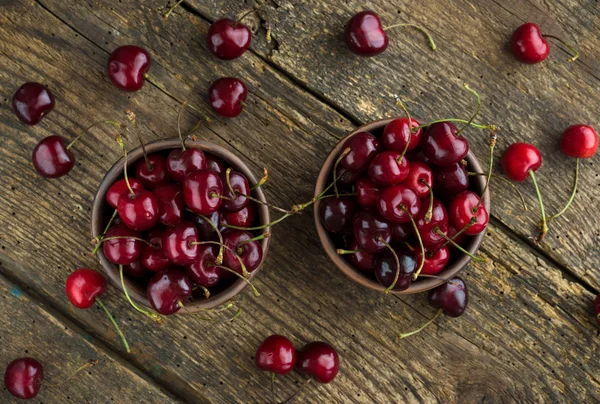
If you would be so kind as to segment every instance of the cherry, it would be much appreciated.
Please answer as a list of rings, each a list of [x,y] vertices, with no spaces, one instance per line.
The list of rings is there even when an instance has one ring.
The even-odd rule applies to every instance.
[[[349,138],[343,145],[342,150],[350,149],[349,153],[341,159],[340,164],[348,170],[357,173],[365,171],[369,165],[371,161],[380,150],[379,140],[369,132],[360,132]]]
[[[428,299],[429,303],[435,308],[442,309],[445,314],[451,317],[458,317],[462,315],[466,309],[468,302],[468,292],[467,287],[463,280],[459,277],[455,277],[433,289],[429,292]]]
[[[593,310],[596,317],[596,321],[600,326],[600,295],[598,295],[594,300],[593,306]]]
[[[184,273],[175,269],[166,269],[155,274],[148,283],[147,292],[148,299],[152,307],[159,313],[163,315],[170,315],[176,313],[192,295],[192,285],[190,281]]]
[[[222,233],[223,239],[223,243],[225,247],[223,254],[223,262],[225,266],[241,274],[243,273],[242,267],[240,260],[242,261],[247,271],[251,272],[258,268],[262,261],[263,255],[262,245],[257,241],[251,241],[254,237],[251,232],[233,229],[230,229]],[[229,277],[231,273],[223,273],[224,277]]]
[[[257,214],[256,208],[254,204],[249,204],[249,205],[236,212],[228,212],[224,213],[224,221],[228,224],[232,226],[247,228],[252,226],[255,221]]]
[[[159,186],[169,182],[169,177],[167,165],[165,158],[159,154],[151,154],[147,156],[147,160],[143,159],[139,160],[135,169],[136,176],[142,183],[145,187],[151,190]]]
[[[148,269],[142,264],[141,260],[136,260],[130,264],[123,266],[123,270],[125,274],[129,277],[133,278],[137,278],[137,279],[146,277],[148,273]],[[143,250],[142,255],[143,257]]]
[[[207,39],[208,48],[216,57],[222,60],[230,60],[235,59],[242,55],[248,48],[251,42],[251,31],[247,26],[239,22],[224,18],[216,21],[209,28]]]
[[[361,211],[354,216],[353,223],[353,233],[356,240],[360,247],[367,252],[375,254],[385,250],[391,239],[391,230],[389,224],[376,214],[365,211]]]
[[[414,229],[411,223],[391,223],[390,225],[392,232],[392,240],[400,242],[408,240],[413,233]]]
[[[57,178],[65,175],[70,172],[75,164],[75,156],[69,151],[69,147],[63,138],[59,136],[52,135],[43,139],[37,144],[32,153],[32,159],[34,167],[41,176],[47,178]]]
[[[355,181],[356,193],[356,198],[358,203],[361,207],[366,208],[375,207],[380,193],[381,189],[377,184],[367,177],[360,177]]]
[[[415,161],[421,162],[428,165],[431,165],[431,162],[427,156],[426,157],[422,149],[423,148],[418,148],[420,149],[413,150],[412,152],[407,153],[407,157],[411,163]]]
[[[221,231],[223,230],[223,225],[226,221],[224,214],[218,211],[216,211],[211,214],[206,216],[210,221],[214,225],[212,225],[207,221],[202,216],[194,214],[190,215],[190,221],[195,224],[198,231],[198,236],[200,241],[217,241],[219,240],[217,232],[215,231],[215,227]],[[232,215],[238,214],[238,212],[234,212]],[[240,212],[244,211],[246,209],[242,209]]]
[[[560,140],[560,149],[562,153],[568,156],[578,158],[590,158],[595,154],[598,148],[598,136],[595,130],[590,126],[578,124],[568,127],[563,133]]]
[[[142,246],[142,242],[138,240],[141,235],[137,232],[132,230],[123,224],[112,227],[106,234],[103,244],[103,252],[107,259],[117,265],[129,265],[138,259],[141,253]],[[111,237],[119,237],[115,238],[111,239]]]
[[[450,224],[448,228],[447,234],[448,238],[452,239],[455,243],[459,245],[463,245],[463,243],[467,236],[464,233],[458,234],[458,230],[452,225]],[[448,247],[452,248],[455,246],[451,243]]]
[[[190,148],[185,150],[178,150],[178,149],[171,151],[167,157],[167,169],[168,173],[173,180],[179,183],[183,182],[187,174],[199,170],[207,169],[207,161],[205,155],[201,149],[197,148]]]
[[[152,192],[156,201],[158,208],[158,221],[162,224],[166,226],[176,223],[182,219],[184,210],[184,204],[181,185],[175,184],[166,184],[158,187]]]
[[[346,196],[342,196],[338,198],[333,197],[327,198],[321,201],[319,212],[324,227],[329,231],[333,233],[341,233],[349,229],[351,226],[353,218],[358,209],[354,198]]]
[[[469,146],[467,140],[462,137],[458,134],[458,129],[451,122],[441,122],[430,125],[425,131],[421,142],[424,154],[433,164],[440,166],[444,166],[457,163],[463,159],[467,154],[469,150]]]
[[[434,197],[431,212],[431,217],[426,217],[428,216],[430,201],[429,197],[421,201],[421,208],[416,218],[416,225],[422,241],[425,247],[433,248],[438,247],[445,243],[446,239],[439,233],[440,230],[443,234],[447,234],[449,226],[449,218],[448,213],[443,203]]]
[[[387,288],[391,286],[395,280],[396,274],[399,270],[398,278],[392,290],[397,291],[407,290],[410,285],[412,278],[417,268],[417,262],[414,254],[403,249],[394,249],[401,267],[398,269],[397,263],[395,258],[391,251],[387,251],[381,254],[375,263],[374,272],[378,282]]]
[[[209,104],[214,111],[219,115],[223,117],[230,118],[236,117],[241,113],[244,106],[247,95],[247,89],[245,85],[240,79],[229,77],[225,77],[217,80],[209,86]]]
[[[336,171],[337,182],[340,184],[347,185],[353,185],[357,180],[359,174],[349,170],[340,164],[337,168]]]
[[[251,191],[246,177],[242,174],[235,171],[231,171],[229,177],[229,183],[227,183],[227,174],[223,172],[220,176],[222,182],[224,186],[223,197],[223,201],[220,209],[227,212],[235,212],[249,205],[250,201],[244,195],[249,195]],[[234,193],[230,192],[233,188]]]
[[[195,226],[191,223],[183,221],[168,227],[163,234],[162,241],[162,247],[165,255],[174,265],[184,266],[192,264],[198,258],[198,245],[193,243],[199,242],[198,232]]]
[[[255,357],[256,366],[261,370],[283,375],[288,373],[293,369],[296,362],[296,352],[294,346],[288,338],[280,335],[271,335],[265,339],[257,349]]]
[[[348,22],[345,29],[345,42],[351,51],[361,56],[374,56],[382,53],[387,49],[389,42],[388,37],[381,23],[379,16],[375,13],[371,11],[363,11],[354,15]]]
[[[321,383],[329,383],[335,378],[339,370],[339,358],[336,350],[331,346],[324,342],[311,342],[298,351],[297,355],[296,368],[301,372],[310,375],[317,381]]]
[[[521,182],[526,180],[530,172],[538,171],[542,163],[542,156],[538,149],[533,145],[526,143],[513,143],[507,148],[502,157],[501,164],[506,175],[512,180],[517,182]]]
[[[417,161],[410,163],[410,167],[408,175],[404,181],[403,184],[414,191],[420,199],[430,194],[430,188],[433,187],[433,173],[431,169],[427,164]]]
[[[127,182],[124,178],[117,181],[110,186],[107,192],[106,197],[108,204],[112,207],[116,209],[120,198],[124,193],[126,195],[130,192],[127,186]],[[145,189],[142,182],[136,178],[128,178],[129,184],[134,191],[141,190]]]
[[[155,272],[165,269],[171,266],[171,262],[166,256],[162,247],[164,233],[164,229],[154,228],[147,235],[146,239],[149,244],[143,244],[140,260],[143,267],[150,271]],[[126,270],[125,266],[124,270]]]
[[[132,92],[140,90],[144,84],[146,74],[150,67],[151,63],[151,58],[148,52],[142,48],[132,45],[126,45],[118,48],[113,51],[109,57],[107,68],[108,76],[114,85],[123,91]]]
[[[438,194],[447,197],[451,197],[469,188],[469,178],[466,164],[462,161],[457,163],[452,164],[441,167],[436,167],[434,170],[433,183],[433,187],[437,195]]]
[[[208,215],[219,209],[223,201],[220,197],[223,193],[223,183],[216,172],[208,170],[200,170],[187,175],[183,184],[183,190],[184,200],[186,204],[193,212],[204,215]]]
[[[216,264],[219,251],[218,247],[214,245],[200,245],[198,248],[198,256],[194,262],[186,267],[186,274],[192,282],[207,288],[215,286],[220,280],[222,271]]]
[[[422,136],[422,129],[420,128],[416,129],[414,133],[412,133],[408,123],[409,121],[407,117],[394,119],[385,126],[381,139],[385,149],[403,153],[405,150],[408,151],[414,150],[420,143]],[[418,121],[414,119],[410,119],[411,127],[416,128],[420,125]],[[406,147],[407,142],[410,144]]]
[[[378,211],[382,215],[384,219],[394,223],[406,223],[411,221],[411,217],[415,216],[419,213],[420,205],[420,201],[415,191],[402,184],[385,188],[380,194],[377,204]]]
[[[218,174],[220,174],[225,171],[225,165],[223,161],[219,158],[211,154],[205,154],[206,162],[206,168],[210,170],[214,171]]]
[[[489,220],[489,216],[487,211],[483,204],[480,202],[480,198],[472,191],[465,191],[453,198],[449,206],[449,213],[450,219],[456,228],[461,230],[469,225],[472,219],[475,218],[476,222],[466,229],[462,234],[469,235],[475,235],[480,233],[485,230]]]
[[[52,111],[55,105],[55,100],[51,91],[42,84],[33,82],[27,82],[18,89],[13,96],[12,103],[13,109],[18,118],[24,123],[28,125],[35,125],[39,123],[45,115]]]
[[[70,274],[66,282],[66,293],[71,303],[76,307],[80,309],[88,309],[96,302],[96,298],[102,295],[106,290],[106,280],[100,273],[94,270],[86,268],[80,268]]]
[[[539,26],[533,23],[527,23],[518,27],[513,33],[510,44],[512,52],[517,59],[523,63],[532,64],[540,63],[547,58],[550,52],[550,46],[542,34]]]
[[[436,275],[442,271],[446,267],[448,263],[450,258],[450,254],[449,250],[445,245],[432,251],[427,249],[425,251],[424,263],[420,274],[432,275]],[[419,246],[414,246],[416,261],[420,263],[423,258],[422,255],[422,251]]]
[[[119,200],[117,208],[120,217],[124,224],[131,229],[137,231],[143,231],[151,229],[157,223],[159,216],[159,211],[157,201],[153,194],[146,190],[136,190],[133,194],[129,193],[122,196]]]
[[[338,253],[342,254],[348,254],[350,259],[354,266],[363,271],[368,272],[373,272],[377,258],[376,254],[372,254],[365,251],[361,250],[361,248],[355,240],[353,240],[348,244],[349,251],[359,251],[350,253],[345,250],[338,250]]]
[[[19,399],[31,399],[37,396],[43,380],[43,367],[41,363],[32,358],[20,358],[13,361],[7,366],[4,378],[4,383],[7,391]]]
[[[394,151],[383,151],[375,156],[370,163],[368,170],[368,175],[371,180],[380,185],[392,185],[397,184],[405,180],[409,174],[410,164],[408,160],[399,153]]]

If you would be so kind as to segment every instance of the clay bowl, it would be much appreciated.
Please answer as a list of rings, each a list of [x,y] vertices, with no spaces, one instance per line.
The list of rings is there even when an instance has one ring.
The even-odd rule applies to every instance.
[[[101,235],[114,209],[106,201],[105,196],[108,189],[114,182],[123,176],[124,159],[120,158],[110,169],[101,182],[93,203],[91,222],[92,237]],[[188,303],[176,313],[192,313],[216,307],[228,301],[244,290],[248,285],[242,279],[238,279],[224,287],[216,286],[208,299],[199,297]],[[185,142],[188,148],[195,147],[220,158],[229,165],[246,176],[251,186],[256,184],[257,180],[247,165],[240,160],[237,156],[227,149],[211,143],[199,141]],[[128,292],[134,301],[151,309],[144,286],[133,279],[126,278],[125,281]],[[102,248],[99,249],[98,256],[103,268],[113,285],[122,290],[118,266],[112,263],[104,256]],[[162,152],[166,155],[170,150],[180,148],[180,141],[177,137],[173,139],[159,140],[145,145],[148,153]],[[262,225],[270,223],[270,215],[266,206],[258,204],[256,206],[258,215],[257,224]],[[132,168],[143,155],[142,149],[139,147],[130,151],[128,155],[128,167]],[[256,198],[266,203],[264,192],[259,188],[251,193]],[[266,257],[269,244],[269,238],[261,241],[263,252],[263,262]],[[262,262],[259,267],[251,273],[251,279],[255,277],[262,267]]]
[[[316,201],[314,209],[314,220],[321,243],[325,251],[333,263],[347,276],[355,282],[365,287],[382,292],[386,288],[378,282],[375,277],[356,268],[342,256],[336,253],[337,248],[329,232],[323,227],[319,214],[320,202]],[[377,121],[361,126],[341,140],[333,149],[323,164],[318,177],[315,190],[315,196],[319,195],[331,181],[331,174],[336,160],[342,151],[342,146],[347,139],[357,133],[367,131],[378,137],[382,134],[383,128],[396,117]],[[403,291],[390,291],[394,294],[412,294],[424,292],[440,285],[445,281],[457,275],[470,261],[470,256],[454,251],[452,257],[447,267],[437,275],[442,279],[422,277],[412,283],[410,287]],[[476,254],[485,235],[486,230],[468,239],[463,246],[469,253]],[[480,196],[485,186],[485,176],[475,176],[470,178],[471,190]],[[470,151],[465,159],[468,164],[468,171],[483,173],[479,162]],[[485,191],[484,204],[488,212],[490,212],[490,198],[489,191]]]

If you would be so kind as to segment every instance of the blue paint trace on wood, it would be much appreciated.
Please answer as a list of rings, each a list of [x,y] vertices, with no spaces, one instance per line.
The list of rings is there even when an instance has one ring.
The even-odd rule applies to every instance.
[[[14,297],[19,298],[20,298],[22,294],[22,290],[17,286],[13,286],[11,289],[11,293]]]

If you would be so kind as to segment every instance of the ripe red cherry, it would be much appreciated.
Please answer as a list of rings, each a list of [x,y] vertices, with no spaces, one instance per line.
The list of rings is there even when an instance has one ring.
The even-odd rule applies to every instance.
[[[164,230],[158,228],[154,228],[147,235],[146,239],[151,245],[147,244],[143,244],[140,260],[144,268],[150,271],[155,272],[165,269],[171,266],[171,262],[164,253],[162,246]]]
[[[510,44],[512,52],[518,61],[528,64],[534,64],[539,63],[546,59],[550,52],[550,46],[542,34],[539,26],[533,23],[527,23],[518,27],[513,33]]]
[[[470,235],[475,235],[480,233],[485,230],[489,220],[489,215],[483,203],[480,203],[480,199],[473,191],[464,191],[453,199],[448,207],[450,219],[455,228],[461,230],[467,226],[472,218],[476,217],[476,223],[465,230],[463,234]]]
[[[120,198],[124,193],[126,195],[130,192],[125,179],[124,178],[117,181],[111,185],[108,190],[106,196],[107,201],[110,206],[116,209],[118,206],[118,202]],[[132,178],[128,178],[129,184],[134,191],[140,190],[144,189],[142,182],[136,178]]]
[[[367,252],[375,254],[380,252],[386,249],[386,243],[389,243],[391,239],[391,230],[389,224],[376,214],[367,211],[363,211],[356,214],[353,220],[353,234],[360,247]]]
[[[371,11],[362,11],[351,18],[348,22],[345,29],[345,42],[351,51],[361,56],[374,56],[383,52],[387,49],[389,42],[387,35],[382,26],[379,16],[375,13]]]
[[[396,252],[400,264],[399,275],[398,279],[392,290],[397,291],[407,290],[411,284],[412,278],[417,268],[417,262],[413,253],[400,249],[395,248],[394,251]],[[398,271],[396,260],[392,253],[388,250],[380,255],[377,260],[374,269],[375,275],[380,284],[386,287],[391,286]]]
[[[164,231],[162,239],[162,247],[165,255],[174,265],[184,266],[192,264],[197,259],[199,246],[193,243],[199,242],[198,232],[195,226],[191,223],[183,221],[170,226]]]
[[[189,215],[189,219],[196,227],[198,231],[198,236],[201,241],[219,241],[218,235],[213,226],[201,216],[194,214]],[[218,211],[216,211],[211,214],[206,216],[220,231],[224,231],[223,224],[226,222],[224,214]],[[233,213],[236,214],[237,212]]]
[[[222,60],[231,60],[239,57],[247,50],[251,42],[251,31],[246,25],[226,18],[215,21],[209,28],[207,39],[208,48],[216,57]]]
[[[594,313],[596,317],[596,321],[600,326],[600,295],[597,295],[594,301],[593,307]]]
[[[247,95],[247,89],[245,85],[240,79],[229,77],[225,77],[213,82],[209,88],[209,104],[214,111],[222,117],[231,118],[238,116],[242,112]]]
[[[349,138],[344,144],[342,148],[342,153],[345,149],[350,148],[350,152],[341,159],[340,164],[348,170],[357,173],[365,171],[368,167],[371,161],[380,150],[379,140],[374,136],[367,132],[360,132]]]
[[[392,241],[406,241],[413,235],[414,229],[411,223],[391,223],[390,225],[392,232]]]
[[[107,259],[117,265],[126,265],[130,264],[138,259],[141,253],[142,242],[136,239],[142,237],[139,233],[130,229],[123,224],[120,224],[113,227],[107,232],[105,238],[108,239],[103,242],[103,252]],[[115,239],[109,239],[112,237],[120,237]],[[128,238],[120,238],[122,237],[130,237]]]
[[[162,224],[166,226],[179,222],[182,219],[184,211],[184,205],[181,185],[175,184],[166,184],[156,188],[152,193],[155,197],[158,208],[158,221]]]
[[[143,231],[151,229],[157,223],[159,216],[158,204],[155,197],[151,192],[144,190],[138,190],[133,194],[129,193],[122,195],[119,201],[117,209],[120,217],[124,224],[131,229],[137,231]]]
[[[513,143],[505,151],[502,157],[501,164],[506,175],[512,180],[518,182],[526,181],[530,171],[533,172],[537,171],[540,167],[542,163],[542,156],[538,149],[533,145],[526,143]]]
[[[224,221],[228,224],[232,226],[247,228],[253,225],[257,215],[256,206],[252,203],[247,206],[236,212],[228,212],[224,213]]]
[[[20,358],[10,362],[5,371],[4,382],[6,389],[9,393],[18,398],[26,400],[36,397],[39,392],[43,379],[43,367],[40,362],[32,358]]]
[[[132,45],[127,45],[118,48],[113,51],[109,57],[107,67],[108,77],[115,86],[124,91],[131,92],[140,90],[143,86],[145,81],[145,76],[151,65],[151,58],[148,52],[142,48]]]
[[[435,308],[442,309],[445,314],[451,317],[458,317],[462,315],[466,309],[468,302],[468,292],[467,287],[463,280],[459,277],[454,277],[445,283],[431,290],[428,296],[429,303]]]
[[[348,254],[349,257],[354,266],[363,271],[367,272],[371,272],[374,270],[377,257],[376,255],[363,251],[356,241],[352,240],[348,246],[348,249],[352,251],[360,251],[356,253]]]
[[[35,169],[42,177],[49,178],[57,178],[65,175],[71,171],[75,163],[75,156],[69,151],[63,137],[53,135],[42,139],[35,147],[32,154],[32,161]]]
[[[385,188],[380,194],[377,205],[378,210],[385,220],[395,223],[405,223],[410,222],[410,217],[418,215],[421,204],[418,196],[413,190],[402,184]]]
[[[228,212],[235,212],[247,206],[251,202],[244,195],[249,195],[251,191],[246,177],[242,174],[231,170],[229,178],[229,185],[227,184],[226,173],[222,173],[220,176],[224,187],[223,196],[228,199],[223,199],[221,210]],[[234,190],[235,194],[232,194],[229,186]]]
[[[186,274],[193,283],[209,288],[214,286],[220,281],[222,270],[214,264],[216,263],[219,247],[215,245],[200,245],[198,248],[198,256],[194,262],[186,267]]]
[[[199,170],[207,169],[207,161],[205,155],[201,149],[195,148],[190,148],[182,151],[178,149],[171,151],[167,157],[167,169],[168,173],[173,180],[179,183],[183,182],[187,174]]]
[[[355,183],[357,179],[359,174],[349,170],[340,164],[337,168],[336,173],[337,180],[338,184],[349,185],[351,185]]]
[[[421,203],[420,210],[416,219],[416,225],[423,243],[426,247],[435,248],[445,243],[446,239],[438,233],[438,228],[443,234],[447,234],[449,223],[449,218],[448,213],[443,203],[441,203],[438,199],[434,198],[431,212],[432,214],[429,222],[425,221],[427,212],[429,209],[430,200],[429,197],[422,199]]]
[[[349,229],[352,224],[352,220],[358,209],[354,198],[346,196],[341,196],[340,198],[330,197],[321,201],[319,211],[322,224],[327,230],[333,233],[341,233]]]
[[[175,313],[180,310],[181,306],[192,296],[192,285],[190,281],[184,273],[175,269],[166,269],[154,275],[149,282],[147,289],[147,297],[152,307],[159,313],[165,315],[170,315]]]
[[[595,154],[598,148],[598,136],[595,130],[590,126],[578,124],[579,125],[572,125],[563,132],[560,142],[560,149],[562,153],[568,156],[578,158],[590,158]]]
[[[433,164],[440,166],[444,166],[457,163],[463,159],[467,154],[469,150],[469,146],[467,140],[457,134],[458,130],[452,123],[446,122],[442,122],[433,124],[426,129],[421,142],[422,148],[425,155]]]
[[[224,200],[219,197],[223,195],[223,184],[219,176],[216,172],[208,170],[200,170],[189,174],[184,181],[183,186],[183,193],[185,203],[193,212],[207,216],[218,210]]]
[[[335,348],[324,342],[311,342],[297,352],[296,368],[301,372],[310,375],[317,381],[321,383],[329,383],[335,378],[339,370],[339,358]]]
[[[207,166],[205,167],[210,170],[214,171],[218,174],[220,174],[226,170],[225,165],[223,161],[219,158],[211,154],[205,154],[206,162]]]
[[[55,100],[52,92],[43,85],[39,83],[31,82],[27,82],[18,89],[13,96],[12,103],[13,109],[16,115],[24,124],[31,125],[35,125],[39,123],[45,115],[52,111],[55,105]]]
[[[420,128],[413,133],[411,133],[408,122],[408,118],[404,117],[393,120],[385,126],[381,139],[385,149],[395,151],[402,153],[406,149],[408,151],[414,150],[420,143],[422,135],[422,129]],[[411,127],[415,128],[420,125],[418,121],[414,119],[411,119]],[[406,148],[407,142],[409,142],[408,148]]]
[[[367,177],[359,177],[356,181],[355,185],[356,187],[356,198],[359,205],[364,208],[368,208],[376,206],[379,195],[382,189],[370,179]]]
[[[294,346],[288,338],[280,335],[271,335],[265,339],[257,349],[255,357],[256,366],[261,370],[283,375],[289,373],[293,368],[296,362],[296,352]]]
[[[428,196],[430,192],[429,189],[433,187],[433,172],[429,166],[419,161],[410,162],[410,167],[408,175],[402,184],[416,192],[417,196],[421,198]]]
[[[71,303],[76,307],[80,309],[89,309],[95,302],[97,297],[101,296],[106,290],[106,280],[100,273],[94,270],[86,268],[80,268],[70,274],[66,282],[66,293]]]
[[[141,260],[137,260],[132,263],[128,265],[123,266],[124,274],[128,277],[139,279],[140,278],[144,278],[148,274],[148,270],[141,262]]]
[[[420,274],[436,275],[442,271],[447,265],[449,261],[450,257],[450,253],[448,248],[446,246],[438,248],[432,251],[427,249],[425,251],[425,257],[423,266]],[[413,245],[417,262],[420,263],[422,259],[422,251],[419,245]]]
[[[447,197],[451,197],[469,188],[469,178],[466,165],[462,161],[457,163],[435,168],[433,178],[434,180],[433,185],[436,195]]]
[[[400,153],[392,151],[383,151],[375,156],[370,163],[368,170],[368,175],[371,180],[380,185],[391,185],[398,184],[406,179],[409,173],[410,168],[410,164],[407,158],[402,156]]]
[[[222,233],[223,239],[223,244],[229,248],[224,248],[223,265],[241,274],[242,274],[242,267],[239,259],[241,259],[247,271],[251,272],[258,268],[262,261],[263,255],[262,245],[257,241],[247,241],[254,238],[253,234],[247,231],[230,229]],[[223,273],[223,277],[230,277],[231,273]]]
[[[145,159],[140,159],[136,165],[135,172],[136,172],[136,176],[142,183],[145,187],[151,190],[159,186],[169,182],[169,178],[166,160],[161,154],[151,154],[147,156],[147,163]]]

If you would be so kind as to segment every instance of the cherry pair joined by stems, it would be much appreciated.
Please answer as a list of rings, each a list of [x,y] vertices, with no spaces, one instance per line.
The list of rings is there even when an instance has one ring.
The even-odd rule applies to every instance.
[[[551,38],[557,40],[569,49],[575,55],[568,60],[568,62],[574,62],[579,56],[579,52],[572,46],[556,36],[542,34],[540,27],[536,24],[529,22],[520,26],[513,32],[510,44],[511,49],[516,59],[523,63],[530,64],[536,64],[545,60],[548,56],[550,52],[550,46],[545,38]]]
[[[35,125],[41,122],[42,118],[53,110],[55,103],[55,99],[52,93],[47,87],[42,84],[34,82],[26,82],[14,93],[12,100],[13,111],[22,123],[29,125]]]

